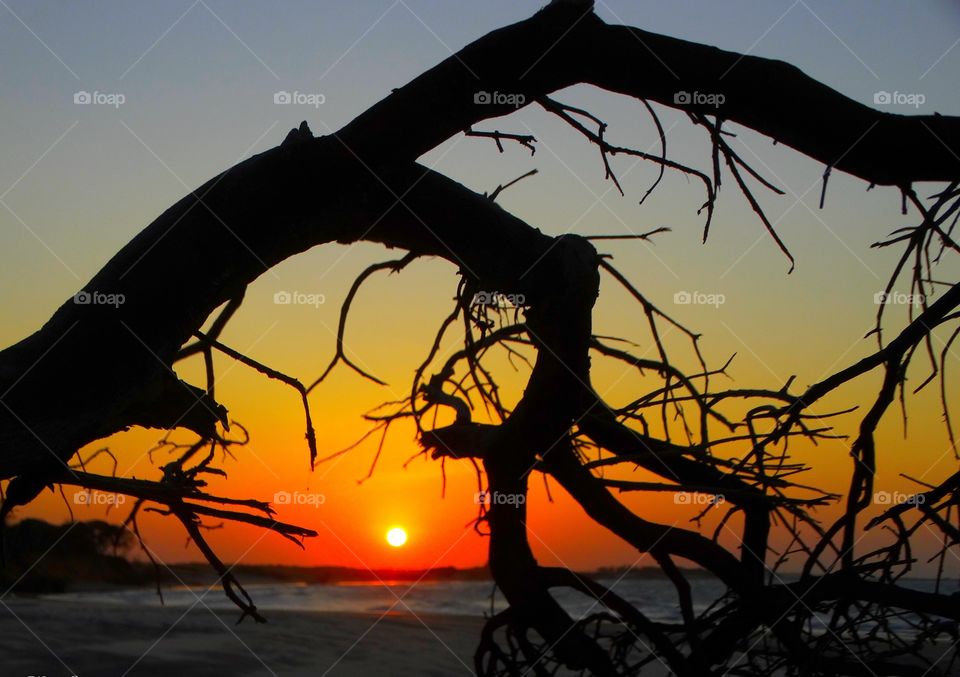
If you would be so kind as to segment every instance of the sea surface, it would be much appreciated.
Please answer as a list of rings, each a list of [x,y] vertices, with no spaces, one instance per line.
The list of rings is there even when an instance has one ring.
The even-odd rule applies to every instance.
[[[424,581],[419,582],[401,581],[325,584],[255,583],[244,586],[260,610],[294,610],[307,611],[418,614],[444,614],[478,616],[503,609],[506,605],[501,594],[493,595],[493,583],[477,581]],[[162,602],[155,589],[141,588],[110,591],[63,593],[46,597],[65,601],[96,602],[136,606],[165,604],[173,607],[206,606],[212,609],[235,609],[219,586],[164,588]],[[608,579],[599,578],[598,581],[635,605],[654,622],[680,622],[680,616],[675,588],[667,580],[640,578]],[[701,612],[723,595],[726,588],[709,578],[690,578],[695,610]],[[576,618],[602,610],[595,601],[568,589],[554,589],[557,599]],[[928,591],[934,591],[934,580],[910,579],[899,582],[903,586]],[[956,581],[942,583],[941,592],[952,593],[960,589]]]

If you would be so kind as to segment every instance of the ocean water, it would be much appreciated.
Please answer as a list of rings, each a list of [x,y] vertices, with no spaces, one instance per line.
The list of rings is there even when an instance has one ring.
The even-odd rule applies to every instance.
[[[353,612],[381,614],[386,613],[444,614],[477,616],[504,609],[506,605],[501,594],[491,597],[494,587],[492,582],[472,581],[396,581],[328,584],[258,583],[243,585],[260,610],[287,610]],[[601,583],[636,605],[654,621],[679,621],[675,589],[669,581],[642,579],[597,579]],[[45,596],[51,599],[122,604],[134,606],[162,604],[154,588],[137,588],[102,592],[74,592]],[[235,609],[218,586],[164,588],[163,603],[173,607],[186,607],[203,604],[213,609]],[[569,589],[556,589],[557,600],[574,616],[580,617],[602,609],[593,600]],[[703,608],[725,592],[723,586],[708,579],[691,580],[696,607]]]
[[[382,613],[444,614],[478,616],[503,609],[506,605],[501,594],[494,595],[491,606],[492,583],[475,581],[422,581],[417,583],[384,581],[358,584],[329,584],[261,583],[244,585],[258,608],[264,611],[286,610]],[[667,580],[628,578],[618,580],[601,578],[597,581],[632,603],[652,620],[662,622],[680,622],[680,616],[675,588]],[[169,588],[164,590],[163,603],[172,607],[206,606],[212,609],[235,609],[218,586]],[[136,606],[162,604],[155,590],[145,588],[100,592],[64,593],[48,597],[68,601],[100,602]],[[695,610],[699,613],[724,594],[725,587],[709,578],[690,578]],[[576,618],[602,610],[595,601],[569,589],[554,589],[557,600]],[[934,581],[921,579],[901,580],[901,585],[933,592]],[[941,592],[951,593],[960,589],[954,580],[941,587]]]

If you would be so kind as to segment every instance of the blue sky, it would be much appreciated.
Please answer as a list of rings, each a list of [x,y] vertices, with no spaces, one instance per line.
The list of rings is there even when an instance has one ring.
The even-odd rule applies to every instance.
[[[16,318],[3,338],[12,339],[35,326],[130,237],[186,191],[244,156],[274,146],[299,119],[309,119],[316,134],[339,127],[381,97],[486,31],[530,15],[539,3],[438,1],[286,2],[6,2],[0,9],[0,108],[5,162],[0,167],[0,186],[17,185],[3,196],[11,211],[0,208],[0,248],[6,255],[0,280],[19,293],[0,299]],[[598,2],[597,13],[605,19],[735,50],[786,60],[857,100],[870,101],[875,90],[922,92],[927,98],[921,112],[957,113],[960,99],[954,84],[960,52],[960,11],[954,2]],[[513,126],[542,134],[545,146],[533,161],[518,148],[501,157],[481,142],[456,140],[448,155],[442,149],[425,160],[481,191],[536,165],[542,176],[504,197],[504,203],[547,231],[562,229],[608,188],[579,139],[538,111],[523,111]],[[602,200],[620,219],[596,211],[576,224],[584,232],[622,221],[640,228],[667,221],[680,231],[660,248],[690,252],[698,220],[675,205],[698,198],[679,180],[668,183],[646,210],[609,192]],[[855,201],[837,215],[821,214],[843,242],[833,241],[855,268],[884,270],[879,260],[856,262],[846,247],[865,258],[864,245],[898,223],[888,211],[890,197]],[[725,272],[757,235],[739,199],[727,199],[720,210],[709,260],[720,259],[717,274]],[[571,99],[601,107],[617,139],[646,147],[656,138],[634,107],[582,88]],[[798,254],[800,271],[818,267],[803,251],[824,255],[824,248],[805,231],[822,227],[801,209],[782,223],[785,237]],[[793,153],[775,154],[777,174],[800,195],[817,178],[818,167]],[[319,108],[274,106],[271,94],[280,89],[322,93],[326,102]],[[769,241],[750,250],[750,266],[767,275],[783,270]],[[680,157],[697,158],[699,136],[681,123],[671,134],[671,145]],[[79,90],[124,94],[122,107],[73,105],[72,94]],[[653,168],[640,165],[627,182],[635,192],[644,190]],[[754,151],[770,152],[767,141],[745,134]],[[697,261],[696,271],[711,270],[710,261]],[[840,181],[830,203],[839,203]]]

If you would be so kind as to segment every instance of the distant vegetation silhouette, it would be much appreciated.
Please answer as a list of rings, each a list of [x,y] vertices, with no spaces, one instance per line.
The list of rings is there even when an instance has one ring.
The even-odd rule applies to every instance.
[[[152,580],[151,572],[135,568],[126,558],[135,540],[132,534],[123,527],[101,521],[78,522],[55,525],[36,519],[25,519],[4,528],[3,568],[0,572],[0,585],[5,591],[38,593],[61,592],[72,582],[123,584],[142,584]]]

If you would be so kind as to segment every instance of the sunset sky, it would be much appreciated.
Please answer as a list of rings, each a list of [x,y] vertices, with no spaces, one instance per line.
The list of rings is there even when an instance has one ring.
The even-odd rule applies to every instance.
[[[65,3],[42,0],[0,0],[0,146],[0,344],[7,346],[34,332],[122,246],[185,193],[240,160],[273,147],[304,118],[317,136],[335,130],[391,92],[484,33],[532,15],[540,2],[417,0],[339,2],[223,0]],[[733,147],[787,195],[757,194],[798,263],[794,272],[733,184],[723,186],[709,241],[702,245],[701,186],[672,173],[642,206],[637,203],[657,174],[655,167],[628,157],[614,160],[626,197],[605,180],[597,151],[561,122],[533,106],[476,128],[536,135],[537,154],[458,135],[420,160],[481,193],[535,168],[540,172],[501,195],[500,205],[548,234],[629,234],[670,226],[652,242],[599,242],[598,246],[650,299],[704,335],[703,352],[716,367],[736,352],[729,374],[733,385],[780,388],[792,374],[799,390],[873,352],[874,294],[884,287],[899,251],[870,249],[870,244],[918,218],[900,216],[900,193],[835,173],[819,210],[822,165],[737,126]],[[362,483],[376,452],[376,438],[310,472],[300,404],[295,392],[219,355],[217,397],[251,433],[252,441],[223,466],[230,478],[210,482],[214,493],[271,500],[278,491],[324,496],[321,503],[279,507],[280,518],[318,530],[303,552],[274,535],[233,524],[209,536],[225,561],[365,567],[477,566],[486,562],[486,540],[474,532],[476,479],[470,464],[447,462],[445,497],[439,463],[421,458],[402,466],[418,449],[411,427],[392,428],[374,476]],[[748,2],[604,0],[595,9],[604,20],[792,63],[816,79],[869,106],[879,91],[924,95],[922,106],[890,106],[896,113],[960,114],[960,4],[947,1]],[[422,259],[398,275],[374,277],[355,300],[346,335],[352,359],[390,385],[373,385],[341,366],[310,396],[321,456],[346,447],[369,429],[361,415],[383,401],[403,398],[457,289],[457,270],[445,261]],[[357,274],[371,263],[399,256],[374,245],[326,245],[285,262],[260,278],[223,336],[224,343],[307,383],[319,375],[333,354],[340,303]],[[530,482],[530,543],[540,560],[580,568],[637,563],[636,551],[598,529],[556,485],[550,504],[539,475]],[[909,401],[909,438],[893,407],[881,425],[878,490],[913,491],[899,472],[933,481],[955,471],[935,385]],[[576,87],[556,98],[590,110],[608,122],[611,141],[657,153],[659,139],[642,105],[589,87]],[[653,356],[641,311],[607,277],[594,315],[596,333],[634,339],[637,353]],[[146,455],[163,431],[134,430],[109,441],[122,475],[156,479],[166,452]],[[795,448],[794,457],[816,468],[805,481],[843,492],[852,463],[845,442]],[[659,106],[673,159],[709,170],[705,136],[683,116]],[[141,522],[148,544],[166,563],[199,559],[178,523],[148,515]],[[597,357],[593,374],[598,391],[614,404],[627,403],[651,382]],[[694,512],[675,505],[669,495],[625,497],[646,519],[685,525]],[[824,401],[820,411],[867,403],[880,375],[873,374]],[[17,514],[59,522],[70,518],[61,496],[47,493]],[[512,402],[518,398],[526,378],[501,359],[494,361]],[[720,306],[675,304],[677,292],[723,295]],[[322,294],[321,305],[276,305],[275,293]],[[275,105],[279,90],[314,95],[318,105]],[[123,96],[121,105],[73,103],[76,92]],[[401,548],[387,546],[384,534],[395,525],[406,529],[409,541]],[[178,364],[182,378],[202,386],[201,363]],[[906,306],[890,306],[887,336],[906,321]],[[76,519],[102,517],[105,509],[72,505]],[[840,432],[855,433],[858,415],[838,420]],[[910,383],[926,377],[926,364],[917,359]],[[109,474],[112,465],[102,456],[89,469]],[[947,368],[960,375],[957,347]],[[679,335],[666,340],[682,355]],[[956,264],[940,277],[956,279]],[[109,517],[122,519],[129,502]]]

